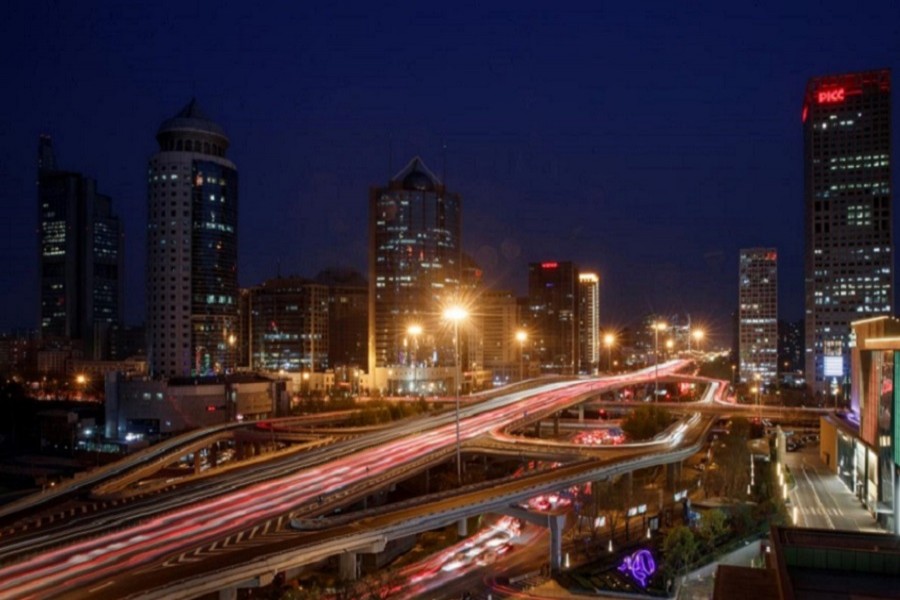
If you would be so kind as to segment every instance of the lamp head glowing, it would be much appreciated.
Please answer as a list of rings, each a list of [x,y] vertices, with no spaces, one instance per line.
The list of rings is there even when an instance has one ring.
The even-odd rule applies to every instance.
[[[413,324],[408,327],[407,331],[409,335],[416,336],[421,335],[423,331],[422,327],[417,324]]]
[[[443,313],[443,318],[449,321],[458,322],[466,319],[469,315],[468,311],[464,308],[460,306],[453,306],[446,309]]]
[[[528,336],[526,331],[522,330],[518,330],[515,335],[515,338],[518,342],[523,343],[526,341]]]
[[[700,329],[699,329],[692,331],[692,335],[695,340],[699,341],[703,339],[705,335],[704,331]]]
[[[604,335],[603,340],[604,344],[608,347],[613,345],[614,344],[616,339],[615,335],[611,333],[608,333]]]

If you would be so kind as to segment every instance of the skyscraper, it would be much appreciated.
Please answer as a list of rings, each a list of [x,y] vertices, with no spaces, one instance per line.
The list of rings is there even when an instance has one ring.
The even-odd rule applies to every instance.
[[[739,278],[739,373],[742,380],[752,382],[756,380],[763,384],[773,383],[777,377],[778,365],[777,276],[777,251],[773,248],[750,248],[740,250]]]
[[[892,214],[890,180],[890,71],[882,70],[812,78],[808,83],[803,107],[806,247],[805,251],[806,317],[805,378],[816,394],[844,384],[849,372],[849,350],[850,322],[863,318],[890,314],[893,304],[893,269]]]
[[[327,286],[329,302],[328,311],[328,359],[330,367],[365,367],[367,359],[368,295],[368,284],[364,276],[354,270],[329,269],[319,273],[315,279],[317,283]]]
[[[256,369],[272,371],[301,372],[323,372],[329,367],[329,291],[327,286],[314,281],[298,277],[279,278],[267,280],[259,286],[249,290],[249,337],[245,342],[251,349],[251,366]]]
[[[236,166],[226,157],[229,141],[223,129],[202,113],[194,99],[177,114],[161,124],[156,136],[160,151],[150,158],[148,166],[148,231],[147,306],[148,356],[151,373],[157,377],[201,376],[224,372],[234,368],[237,356],[233,341],[238,333],[237,241],[238,183]]]
[[[596,373],[599,367],[600,351],[599,308],[599,276],[595,273],[579,273],[579,339],[580,373]]]
[[[579,280],[577,268],[570,262],[545,261],[541,263],[530,263],[529,268],[528,301],[530,342],[538,360],[542,371],[550,373],[573,374],[577,371],[579,360],[578,328],[579,300]]]
[[[122,233],[120,221],[112,212],[110,198],[97,192],[96,182],[78,173],[58,170],[50,136],[40,136],[38,151],[38,240],[40,287],[39,332],[44,343],[53,340],[76,343],[87,359],[109,359],[110,337],[115,326],[121,323],[123,286]]]
[[[450,366],[454,365],[452,340],[441,320],[442,304],[456,297],[460,284],[461,252],[461,200],[459,195],[450,192],[419,158],[415,157],[383,187],[371,188],[369,200],[369,371],[371,377],[379,368],[410,363],[409,342],[406,338],[408,328],[415,324],[422,328],[421,338],[417,337],[415,363],[427,354],[430,364]],[[430,353],[418,348],[428,339],[434,340],[435,344]]]

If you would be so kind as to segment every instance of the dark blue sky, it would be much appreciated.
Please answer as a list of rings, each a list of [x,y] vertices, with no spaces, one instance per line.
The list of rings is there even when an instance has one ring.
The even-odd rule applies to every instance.
[[[196,96],[203,109],[226,129],[240,174],[240,282],[249,286],[277,273],[310,275],[327,266],[365,267],[368,186],[383,183],[417,153],[463,197],[464,248],[483,264],[488,282],[525,291],[528,261],[569,259],[601,273],[602,321],[620,324],[651,310],[687,312],[714,325],[724,339],[737,294],[737,252],[744,246],[776,246],[780,253],[781,316],[794,319],[802,317],[802,139],[800,115],[805,82],[811,75],[896,66],[900,53],[900,2],[754,3],[735,8],[726,3],[604,3],[474,3],[346,4],[299,2],[280,5],[209,2],[12,2],[0,27],[0,49],[5,91],[0,96],[0,190],[5,217],[0,235],[0,328],[36,325],[35,156],[38,133],[52,134],[61,167],[93,175],[124,221],[127,235],[127,320],[143,320],[147,159],[154,151],[157,125]]]

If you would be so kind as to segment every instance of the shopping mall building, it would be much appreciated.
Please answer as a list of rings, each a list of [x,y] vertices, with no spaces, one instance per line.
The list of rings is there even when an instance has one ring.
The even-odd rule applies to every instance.
[[[900,380],[900,320],[892,317],[878,317],[852,323],[851,345],[851,389],[849,410],[842,414],[822,418],[820,452],[822,461],[837,473],[842,480],[887,530],[900,534],[900,472],[900,391],[894,381]]]

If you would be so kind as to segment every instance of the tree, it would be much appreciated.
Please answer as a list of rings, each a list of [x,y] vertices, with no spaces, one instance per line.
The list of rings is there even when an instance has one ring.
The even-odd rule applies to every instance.
[[[685,573],[690,566],[697,558],[698,546],[693,532],[687,526],[679,526],[671,529],[664,541],[663,548],[663,553],[665,560],[665,570],[670,577]]]
[[[603,484],[596,482],[592,483],[592,501],[588,504],[592,507],[590,511],[592,519],[592,537],[596,538],[598,531],[593,524],[596,518],[602,515],[606,517],[606,522],[611,534],[611,538],[615,536],[615,531],[619,521],[619,517],[623,515],[627,509],[631,494],[628,477],[619,477],[617,481],[608,480]]]
[[[697,532],[701,540],[708,551],[714,550],[717,540],[726,534],[729,530],[725,513],[718,509],[713,509],[706,512],[702,517],[699,524]]]
[[[621,427],[631,441],[647,440],[653,438],[671,424],[672,420],[671,414],[665,409],[652,404],[642,404],[633,410],[623,421]]]
[[[718,495],[730,498],[745,498],[749,480],[750,453],[747,446],[750,432],[750,423],[745,419],[736,418],[732,422],[730,432],[721,438],[718,445],[714,446],[714,457],[718,469],[706,472],[705,483],[707,494]]]

